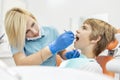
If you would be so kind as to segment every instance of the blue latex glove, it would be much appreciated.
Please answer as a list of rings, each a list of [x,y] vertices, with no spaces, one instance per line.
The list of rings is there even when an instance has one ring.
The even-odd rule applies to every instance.
[[[74,39],[74,33],[73,35],[72,31],[66,31],[66,32],[62,34],[54,41],[50,44],[49,45],[50,50],[52,53],[53,54],[54,54],[62,50],[63,50],[73,43]]]
[[[67,52],[65,55],[66,59],[77,58],[81,55],[80,54],[79,51],[75,50],[74,50]]]

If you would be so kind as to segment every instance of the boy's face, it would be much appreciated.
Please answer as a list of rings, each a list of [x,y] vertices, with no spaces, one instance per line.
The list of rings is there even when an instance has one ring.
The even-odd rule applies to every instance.
[[[26,38],[31,38],[39,36],[39,27],[37,23],[33,18],[29,17],[28,16],[28,20],[26,30]]]
[[[89,37],[92,31],[91,26],[87,24],[83,24],[83,26],[79,28],[76,32],[77,33],[76,36],[76,41],[74,43],[74,47],[77,49],[81,49],[82,50],[87,49],[87,46],[88,48],[90,44],[90,40]]]

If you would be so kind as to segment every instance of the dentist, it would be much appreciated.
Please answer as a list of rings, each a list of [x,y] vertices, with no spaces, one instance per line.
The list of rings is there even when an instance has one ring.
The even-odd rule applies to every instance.
[[[56,66],[56,54],[59,53],[65,53],[65,48],[66,48],[73,43],[74,38],[74,34],[70,31],[68,31],[60,35],[58,33],[56,29],[52,27],[45,26],[43,27],[39,26],[35,17],[29,12],[23,9],[19,8],[13,8],[7,12],[5,18],[5,30],[8,37],[8,39],[11,49],[12,54],[15,61],[16,65],[35,65],[52,66]]]

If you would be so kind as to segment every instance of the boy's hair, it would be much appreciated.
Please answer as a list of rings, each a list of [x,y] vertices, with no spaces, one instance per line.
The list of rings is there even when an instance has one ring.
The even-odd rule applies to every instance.
[[[4,22],[5,26],[6,33],[8,37],[9,42],[11,46],[18,49],[18,50],[22,50],[24,46],[25,42],[26,28],[27,22],[27,18],[28,16],[33,18],[35,20],[37,19],[29,12],[23,9],[19,8],[13,8],[7,12],[5,18]]]
[[[97,57],[103,50],[105,50],[107,46],[110,42],[115,40],[115,36],[116,30],[113,26],[104,21],[96,19],[90,18],[91,19],[87,19],[84,23],[85,24],[87,24],[91,26],[92,32],[90,36],[89,35],[91,41],[92,40],[96,40],[100,35],[101,38],[94,47],[94,50],[93,51]]]

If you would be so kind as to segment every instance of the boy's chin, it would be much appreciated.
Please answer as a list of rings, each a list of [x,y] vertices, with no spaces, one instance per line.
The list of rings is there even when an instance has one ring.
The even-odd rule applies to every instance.
[[[77,45],[78,41],[74,41],[74,45]]]
[[[76,46],[78,45],[74,43],[74,48],[77,49],[78,47]]]

